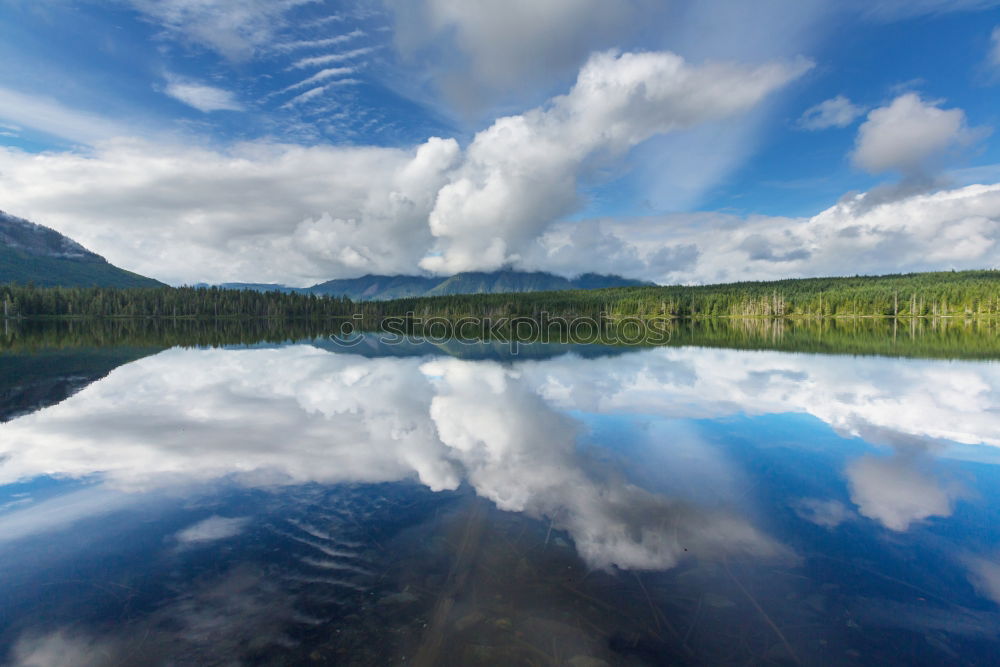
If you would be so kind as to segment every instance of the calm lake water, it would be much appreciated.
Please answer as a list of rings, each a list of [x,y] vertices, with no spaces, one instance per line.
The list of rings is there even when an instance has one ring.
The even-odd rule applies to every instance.
[[[503,344],[437,343],[382,344],[374,334],[347,348],[322,337],[222,347],[170,347],[138,337],[108,345],[66,332],[0,353],[0,661],[13,665],[411,664],[415,665],[910,664],[995,664],[1000,642],[1000,370],[986,333],[977,334],[974,359],[950,359],[947,350],[914,356],[817,354],[792,351],[771,333],[772,349],[730,349],[719,337],[652,349],[538,344],[511,353]]]

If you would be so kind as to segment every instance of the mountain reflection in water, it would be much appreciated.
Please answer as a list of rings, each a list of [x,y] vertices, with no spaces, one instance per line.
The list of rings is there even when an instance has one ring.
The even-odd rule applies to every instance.
[[[367,343],[347,350],[306,343],[223,349],[180,349],[125,355],[109,374],[44,402],[36,390],[6,389],[12,419],[0,425],[0,650],[11,664],[239,664],[336,663],[491,664],[914,663],[985,662],[998,649],[1000,588],[995,473],[1000,432],[1000,364],[985,362],[837,356],[690,347],[623,350],[562,346],[508,359],[458,359],[427,346],[383,348]],[[66,352],[49,365],[75,369],[81,362]],[[29,394],[39,409],[23,415]]]

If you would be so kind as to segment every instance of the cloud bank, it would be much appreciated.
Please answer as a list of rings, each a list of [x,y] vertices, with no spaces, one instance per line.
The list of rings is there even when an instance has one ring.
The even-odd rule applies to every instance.
[[[556,223],[546,228],[524,260],[526,266],[571,273],[575,267],[590,266],[595,270],[634,275],[663,283],[705,283],[817,276],[994,267],[1000,264],[1000,185],[978,185],[884,199],[878,190],[846,196],[843,200],[809,219],[760,216],[745,217],[719,213],[692,213],[626,220],[610,219]]]
[[[858,130],[852,160],[865,171],[900,173],[903,183],[849,196],[808,219],[698,212],[629,219],[574,219],[586,203],[585,190],[605,169],[658,136],[695,137],[703,130],[716,130],[718,120],[744,117],[811,66],[803,60],[751,66],[723,63],[693,65],[671,52],[621,53],[610,51],[590,57],[567,93],[524,113],[500,118],[463,146],[453,138],[431,138],[412,148],[301,146],[255,141],[223,149],[108,137],[109,127],[77,122],[80,135],[99,137],[92,151],[32,154],[12,148],[0,149],[0,197],[10,212],[56,228],[122,267],[174,283],[247,281],[308,285],[325,280],[367,274],[451,273],[505,267],[551,271],[569,276],[594,271],[668,283],[699,283],[825,275],[994,267],[1000,264],[1000,184],[930,190],[948,157],[985,134],[984,128],[969,128],[964,112],[909,92],[870,112]],[[862,110],[839,96],[808,110],[801,123],[816,128],[850,123]],[[353,84],[348,67],[332,67],[304,81],[291,106],[334,85]],[[203,111],[237,107],[222,91],[199,85],[173,91]]]
[[[58,229],[127,268],[175,282],[207,280],[285,281],[300,284],[370,272],[405,273],[418,269],[442,274],[521,263],[546,227],[581,207],[580,188],[595,168],[614,160],[650,137],[747,112],[811,66],[805,61],[748,66],[722,63],[693,66],[672,53],[605,53],[592,56],[569,92],[534,110],[499,119],[463,149],[454,139],[431,138],[414,149],[314,147],[248,143],[223,151],[119,139],[100,143],[92,153],[27,154],[10,148],[0,153],[0,194],[8,209]],[[185,89],[188,103],[218,109],[221,103]]]
[[[414,273],[417,266],[442,271],[495,268],[506,260],[520,268],[574,275],[587,271],[610,272],[667,283],[693,283],[806,276],[993,267],[1000,265],[1000,185],[974,185],[881,200],[877,191],[851,195],[811,218],[745,217],[721,213],[691,213],[642,218],[543,222],[504,198],[532,185],[514,175],[510,191],[498,192],[507,170],[480,180],[450,180],[464,156],[455,140],[432,139],[416,149],[303,147],[245,144],[224,153],[206,149],[152,147],[144,142],[120,141],[107,144],[94,154],[29,155],[12,149],[0,150],[0,194],[11,212],[53,227],[123,267],[176,283],[238,280],[306,285],[327,279],[375,273]],[[462,211],[492,207],[482,218],[467,221]],[[565,203],[542,199],[552,211]],[[561,192],[572,198],[569,184]],[[427,224],[433,212],[436,227]]]

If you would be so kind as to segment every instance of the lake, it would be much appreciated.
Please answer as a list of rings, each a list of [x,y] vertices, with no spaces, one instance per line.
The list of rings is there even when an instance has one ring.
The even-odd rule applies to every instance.
[[[147,325],[48,325],[5,334],[0,371],[0,659],[10,665],[347,664],[477,665],[854,664],[992,664],[1000,648],[1000,358],[995,326],[882,324],[830,325],[679,326],[670,345],[655,347],[419,339],[390,342],[375,332],[340,341],[310,329],[225,330],[194,324],[150,331]]]

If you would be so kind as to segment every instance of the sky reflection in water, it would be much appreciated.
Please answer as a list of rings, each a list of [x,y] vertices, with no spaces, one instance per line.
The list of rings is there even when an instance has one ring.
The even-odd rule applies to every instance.
[[[446,356],[337,352],[307,344],[245,349],[173,349],[123,365],[64,400],[0,425],[0,558],[4,563],[0,640],[11,664],[143,664],[179,661],[275,664],[287,659],[377,664],[381,661],[552,664],[656,664],[670,662],[960,662],[988,657],[1000,634],[1000,564],[995,463],[1000,441],[1000,364],[833,356],[684,347],[652,349],[585,358],[573,353],[543,358],[469,361]]]

